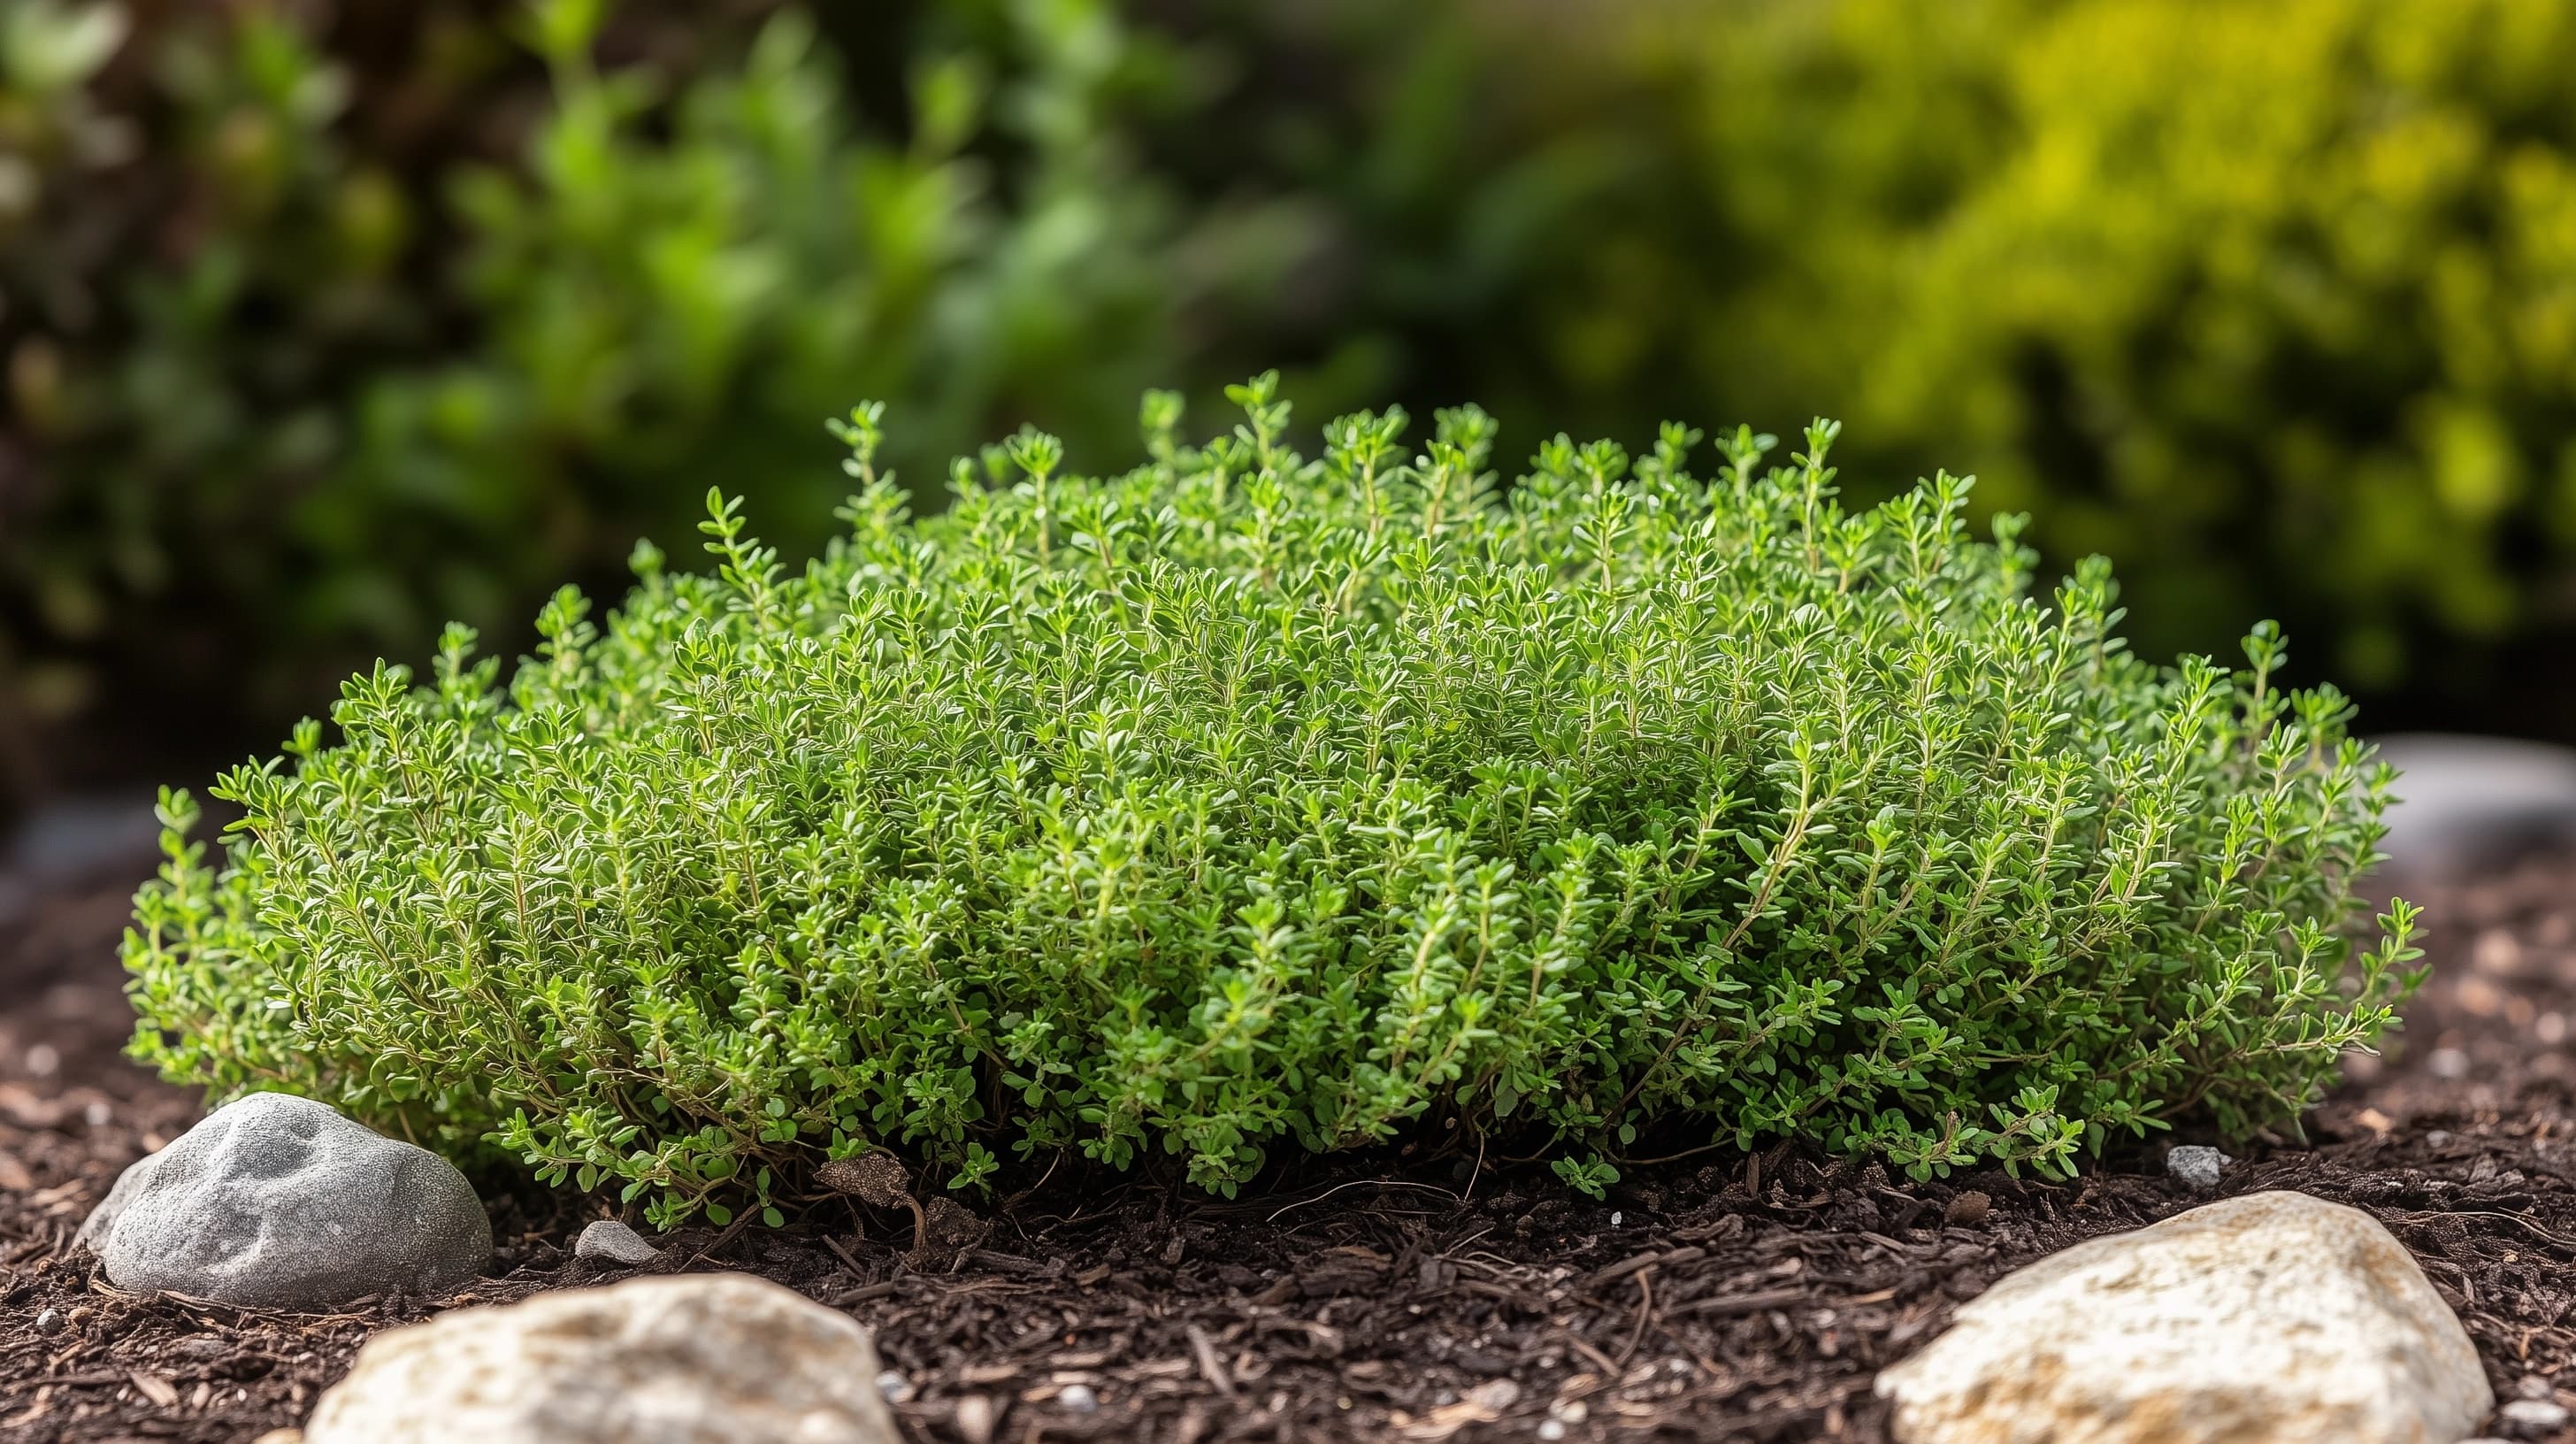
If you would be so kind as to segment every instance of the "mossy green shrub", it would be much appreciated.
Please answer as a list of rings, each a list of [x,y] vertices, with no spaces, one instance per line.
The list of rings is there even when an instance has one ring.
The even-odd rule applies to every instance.
[[[2349,737],[2336,693],[2280,691],[2278,634],[2256,628],[2247,669],[2150,666],[2122,649],[2108,567],[2088,562],[2044,602],[2011,519],[1986,543],[1963,530],[1968,484],[1945,475],[1871,511],[1838,506],[1822,423],[1785,467],[1740,429],[1694,474],[1694,431],[1668,426],[1648,454],[1549,440],[1507,490],[1487,468],[1495,430],[1481,411],[1447,410],[1418,454],[1400,412],[1341,417],[1308,460],[1267,377],[1235,391],[1248,419],[1204,446],[1182,441],[1176,397],[1147,399],[1148,464],[1101,479],[1067,474],[1056,442],[1030,432],[954,474],[950,509],[917,521],[877,464],[877,412],[856,414],[846,535],[794,572],[711,497],[716,576],[678,573],[641,548],[636,591],[599,626],[570,590],[545,610],[540,651],[508,677],[455,627],[425,681],[381,665],[273,760],[233,770],[214,791],[245,811],[220,859],[185,837],[193,806],[167,796],[169,866],[140,896],[127,946],[141,1057],[216,1094],[289,1088],[451,1152],[497,1146],[554,1180],[648,1196],[655,1220],[768,1207],[822,1158],[886,1146],[971,1186],[1016,1151],[1033,1171],[1075,1154],[1118,1167],[1170,1153],[1205,1187],[1231,1192],[1278,1155],[1424,1138],[1490,1157],[1537,1152],[1592,1189],[1637,1151],[1791,1137],[1929,1174],[1988,1160],[2059,1176],[2109,1137],[2204,1112],[2230,1133],[2292,1120],[2412,985],[2402,903],[2366,948],[2344,934],[2390,774]]]

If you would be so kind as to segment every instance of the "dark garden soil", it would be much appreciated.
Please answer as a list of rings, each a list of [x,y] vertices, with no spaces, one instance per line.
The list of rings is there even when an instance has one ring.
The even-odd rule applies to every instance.
[[[997,1211],[984,1246],[929,1272],[908,1264],[909,1220],[830,1200],[786,1232],[684,1230],[657,1269],[750,1269],[857,1316],[912,1391],[897,1411],[915,1440],[1884,1439],[1871,1379],[2002,1273],[2087,1236],[2132,1228],[2199,1202],[2138,1152],[2061,1187],[1982,1174],[1917,1186],[1869,1167],[1824,1168],[1785,1151],[1640,1167],[1601,1205],[1524,1171],[1466,1181],[1447,1161],[1372,1160],[1225,1203],[1146,1179],[1051,1187]],[[496,1202],[497,1273],[450,1299],[379,1298],[329,1316],[293,1316],[116,1292],[70,1237],[122,1167],[193,1121],[195,1100],[141,1076],[116,1053],[128,1025],[111,956],[128,889],[120,877],[64,887],[0,917],[0,1439],[36,1444],[129,1440],[246,1441],[301,1420],[370,1332],[456,1306],[622,1277],[568,1257],[581,1218],[527,1195]],[[2412,890],[2429,908],[2437,976],[2386,1061],[2365,1060],[2299,1142],[2262,1145],[2226,1173],[2223,1193],[2291,1188],[2369,1209],[2412,1249],[2474,1336],[2500,1397],[2553,1388],[2576,1405],[2576,859],[2537,859],[2469,885]]]

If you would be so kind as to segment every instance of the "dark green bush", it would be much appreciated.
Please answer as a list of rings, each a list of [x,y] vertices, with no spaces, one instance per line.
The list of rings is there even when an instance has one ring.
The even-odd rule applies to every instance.
[[[1104,0],[921,0],[858,11],[657,0],[199,6],[30,0],[0,18],[0,348],[8,362],[0,474],[0,769],[41,759],[9,717],[125,732],[166,725],[168,696],[191,696],[190,731],[268,736],[312,691],[379,652],[405,656],[446,617],[511,629],[564,577],[614,578],[635,535],[685,539],[710,476],[782,519],[781,545],[802,556],[828,532],[830,442],[810,424],[860,393],[887,397],[910,419],[899,461],[923,478],[1009,421],[1031,418],[1088,447],[1124,444],[1137,391],[1178,380],[1215,390],[1265,356],[1293,351],[1321,394],[1373,393],[1407,364],[1416,320],[1486,313],[1570,182],[1552,151],[1479,163],[1476,40],[1446,3],[1375,18],[1366,5],[1137,7]]]
[[[128,948],[142,1059],[216,1093],[289,1088],[460,1154],[496,1145],[555,1180],[649,1196],[655,1220],[767,1205],[824,1156],[889,1146],[977,1183],[999,1154],[1181,1157],[1195,1182],[1231,1192],[1281,1149],[1331,1151],[1406,1135],[1552,1152],[1566,1177],[1596,1189],[1645,1128],[1666,1144],[1796,1137],[1929,1173],[1988,1160],[2059,1176],[2110,1136],[2205,1112],[2231,1133],[2294,1119],[2411,986],[2403,903],[2367,951],[2343,936],[2387,785],[2332,691],[2281,691],[2277,632],[2256,628],[2247,671],[2146,665],[2120,645],[2107,566],[2089,561],[2043,605],[2013,518],[1986,545],[1963,533],[1968,484],[1945,475],[1871,511],[1838,506],[1822,423],[1790,466],[1763,466],[1770,438],[1735,432],[1705,479],[1688,469],[1697,433],[1669,425],[1649,455],[1553,439],[1507,492],[1486,468],[1495,428],[1479,410],[1446,411],[1418,456],[1399,411],[1334,420],[1319,460],[1294,452],[1268,377],[1235,392],[1249,419],[1203,447],[1183,443],[1177,396],[1147,398],[1148,464],[1106,479],[1066,474],[1055,439],[1023,431],[989,475],[960,461],[948,511],[917,522],[878,465],[876,409],[855,415],[847,534],[799,572],[747,537],[734,505],[710,498],[717,577],[677,574],[639,547],[637,590],[601,627],[570,589],[545,610],[540,651],[509,678],[453,627],[424,686],[386,665],[346,686],[331,745],[318,723],[215,788],[246,812],[220,860],[184,839],[194,808],[166,794],[170,866],[140,894]]]

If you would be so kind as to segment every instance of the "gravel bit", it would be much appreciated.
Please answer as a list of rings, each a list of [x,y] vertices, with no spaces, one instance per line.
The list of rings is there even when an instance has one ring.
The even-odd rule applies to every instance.
[[[2196,1191],[2213,1192],[2219,1185],[2222,1172],[2234,1160],[2216,1148],[2203,1145],[2177,1145],[2169,1151],[2166,1158],[2166,1169],[2171,1176]]]

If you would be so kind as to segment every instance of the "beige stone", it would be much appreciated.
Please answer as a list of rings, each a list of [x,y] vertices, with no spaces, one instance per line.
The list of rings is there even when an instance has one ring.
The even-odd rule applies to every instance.
[[[509,1306],[457,1310],[368,1340],[348,1377],[325,1394],[305,1429],[304,1444],[898,1444],[900,1437],[876,1384],[880,1367],[868,1333],[847,1316],[747,1274],[644,1277],[605,1287],[542,1294]]]
[[[2347,1444],[2452,1444],[2473,1433],[2495,1402],[2469,1338],[2405,1249],[2367,1213],[2293,1193],[2265,1192],[2212,1203],[2131,1233],[2091,1240],[2017,1271],[1959,1310],[1951,1330],[1878,1377],[1877,1392],[1895,1404],[1894,1433],[1903,1444],[2275,1444],[2310,1440]]]

